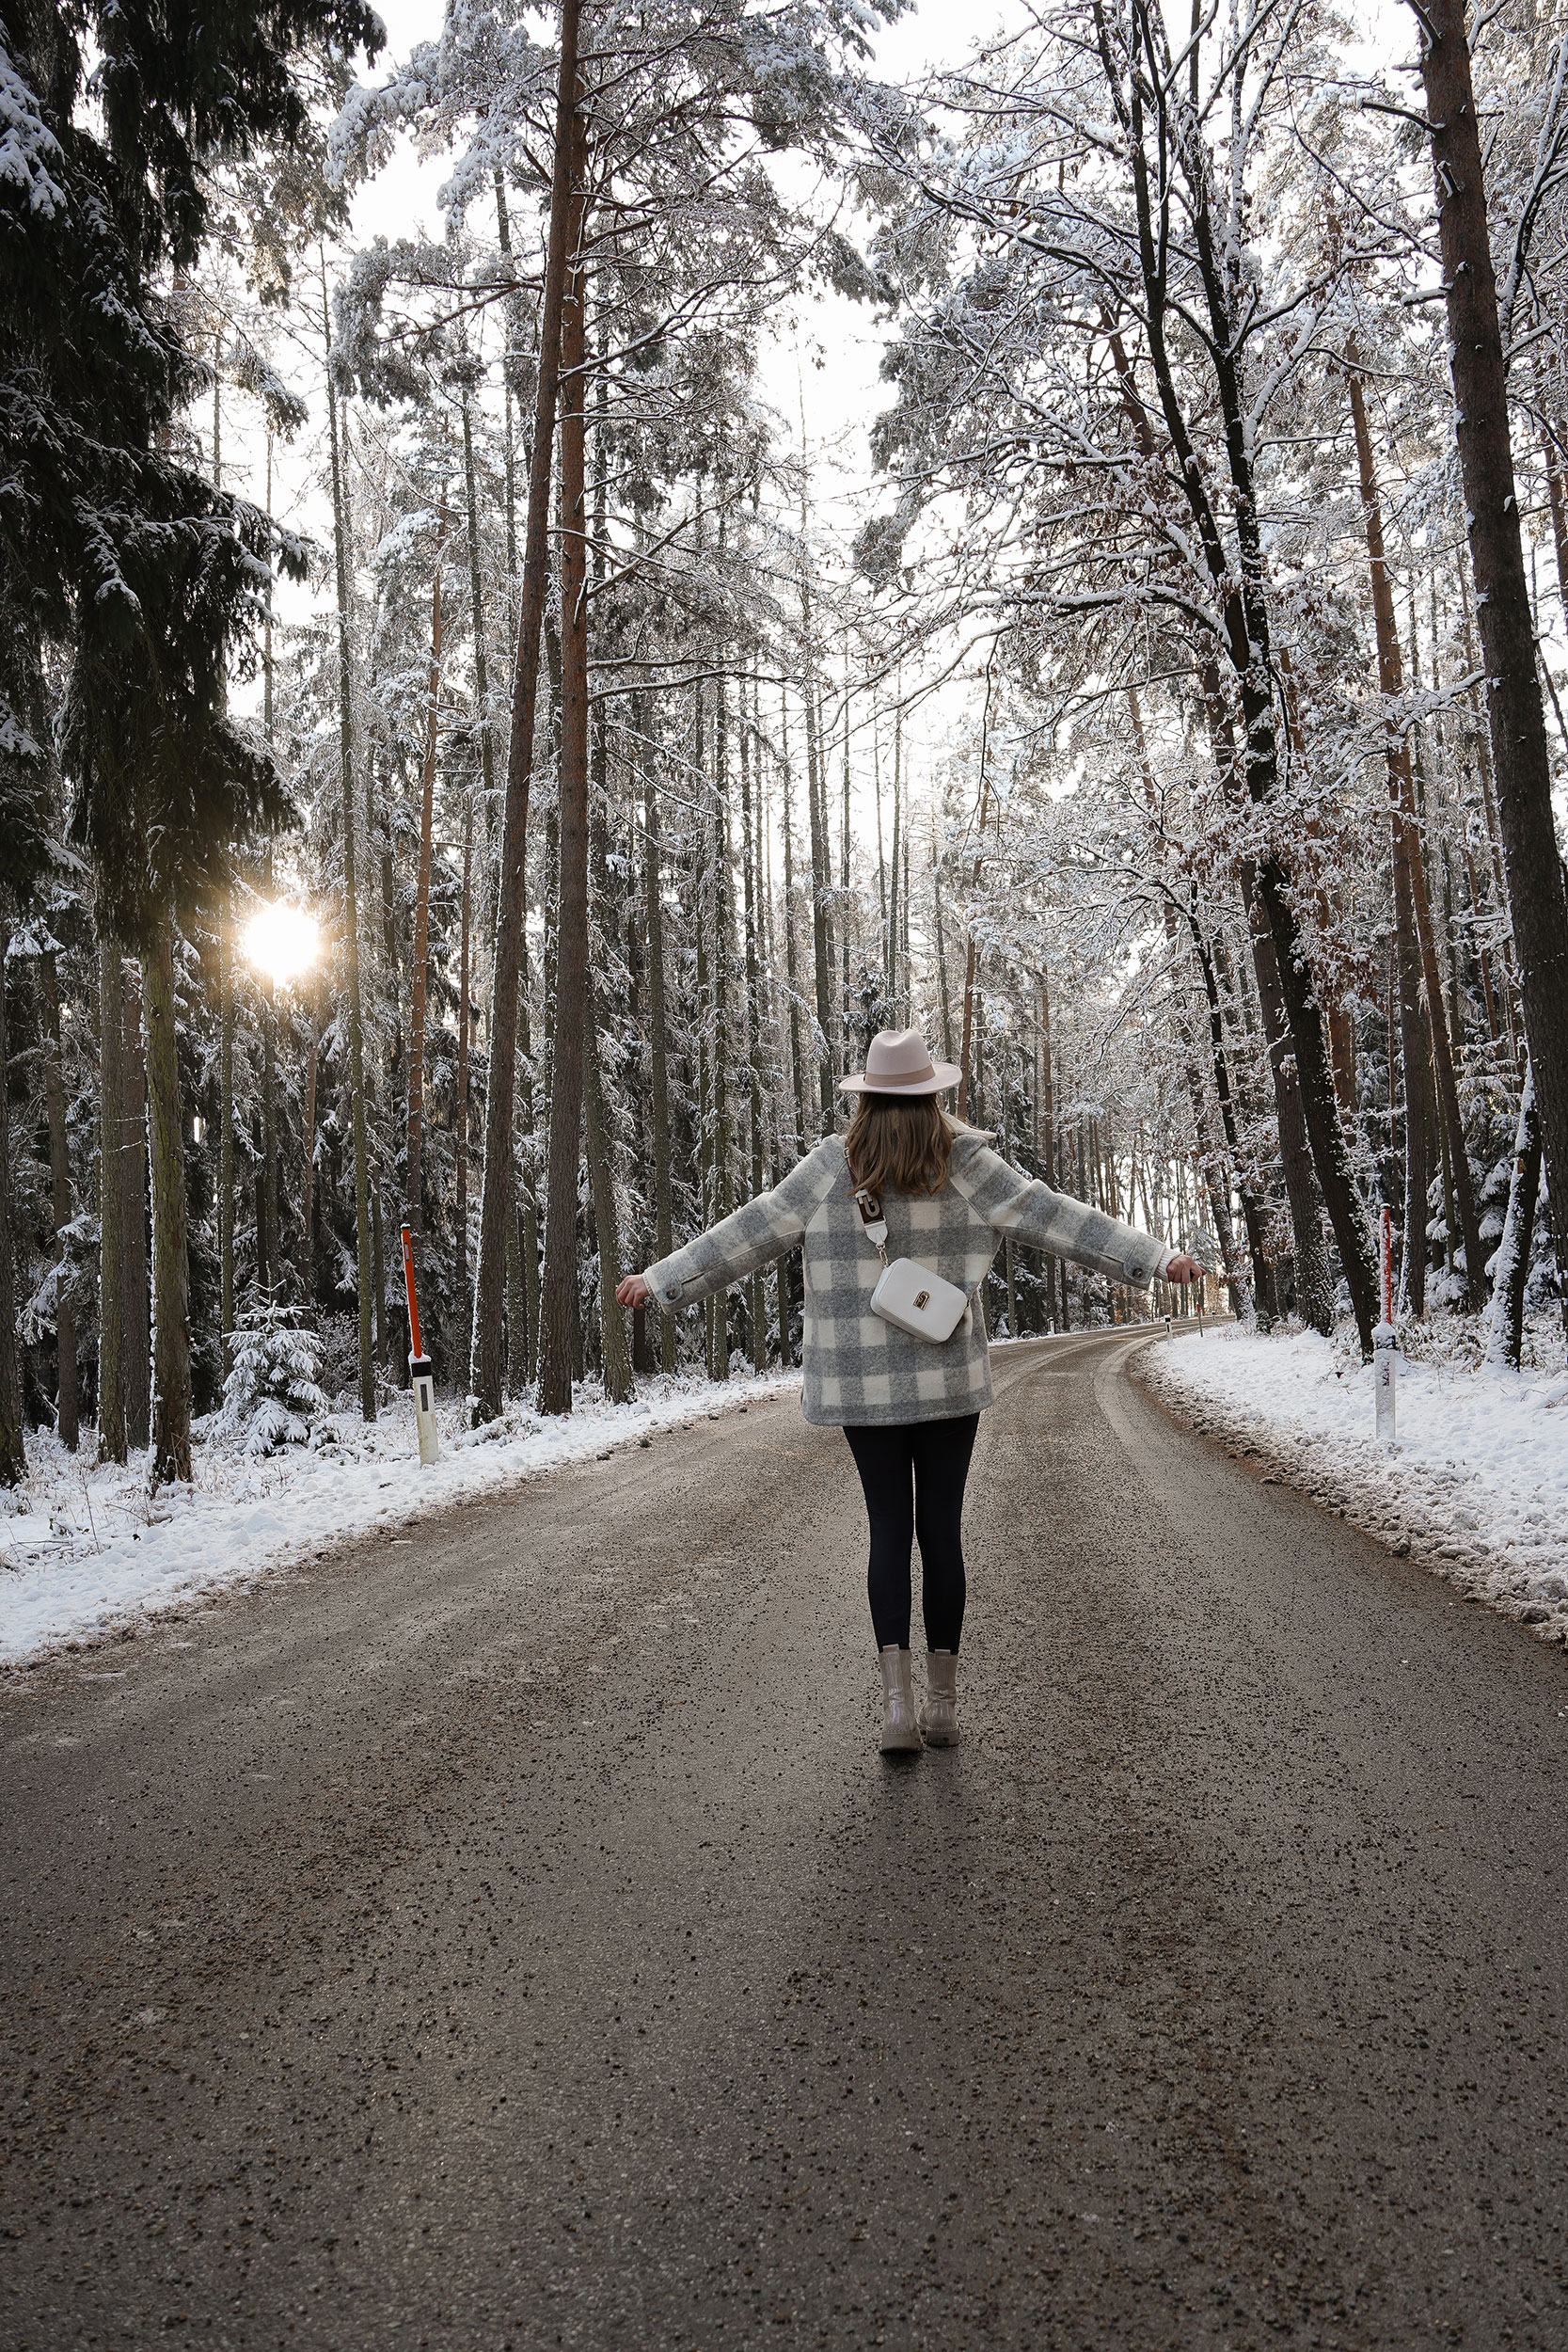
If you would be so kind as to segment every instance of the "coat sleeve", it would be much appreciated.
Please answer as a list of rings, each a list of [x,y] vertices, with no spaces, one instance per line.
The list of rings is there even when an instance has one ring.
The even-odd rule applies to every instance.
[[[842,1164],[842,1147],[831,1137],[808,1153],[773,1190],[763,1192],[689,1243],[646,1269],[643,1277],[662,1311],[696,1304],[777,1259],[800,1244],[816,1207],[831,1188]]]
[[[955,1150],[949,1177],[993,1231],[1090,1268],[1111,1281],[1143,1288],[1163,1273],[1174,1253],[1167,1245],[1034,1179],[1026,1177],[983,1143]]]

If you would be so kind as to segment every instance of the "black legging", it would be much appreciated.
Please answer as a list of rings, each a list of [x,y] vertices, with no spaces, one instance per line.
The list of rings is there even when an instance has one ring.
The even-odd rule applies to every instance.
[[[922,1561],[922,1600],[927,1648],[958,1651],[966,1592],[959,1528],[964,1490],[978,1422],[977,1412],[955,1418],[893,1425],[850,1425],[844,1428],[863,1484],[870,1525],[868,1592],[878,1647],[909,1647],[911,1612],[911,1540],[918,1534]]]

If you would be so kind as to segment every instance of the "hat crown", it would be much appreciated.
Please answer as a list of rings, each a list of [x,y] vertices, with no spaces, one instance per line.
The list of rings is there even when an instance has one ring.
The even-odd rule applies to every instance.
[[[922,1034],[917,1027],[898,1031],[883,1030],[875,1035],[867,1053],[864,1075],[869,1086],[881,1079],[896,1084],[927,1077],[933,1073],[931,1057]]]
[[[920,1029],[912,1027],[901,1030],[880,1030],[870,1041],[863,1072],[839,1080],[840,1091],[856,1096],[871,1093],[921,1097],[945,1091],[960,1083],[962,1073],[957,1065],[934,1062]]]

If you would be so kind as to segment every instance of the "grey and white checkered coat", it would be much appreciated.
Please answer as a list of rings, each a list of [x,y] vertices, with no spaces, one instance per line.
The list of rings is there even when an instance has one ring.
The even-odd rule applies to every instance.
[[[992,1398],[983,1318],[973,1301],[950,1340],[939,1345],[902,1332],[870,1312],[870,1298],[882,1265],[862,1225],[841,1138],[832,1136],[815,1147],[782,1182],[645,1272],[649,1288],[665,1310],[697,1303],[801,1245],[804,1272],[803,1411],[809,1423],[888,1424],[954,1417],[982,1409]],[[977,1289],[1005,1236],[1088,1267],[1114,1282],[1144,1286],[1164,1268],[1170,1253],[1162,1243],[1014,1169],[975,1132],[955,1138],[945,1188],[932,1197],[884,1196],[888,1260],[906,1255],[972,1294]]]

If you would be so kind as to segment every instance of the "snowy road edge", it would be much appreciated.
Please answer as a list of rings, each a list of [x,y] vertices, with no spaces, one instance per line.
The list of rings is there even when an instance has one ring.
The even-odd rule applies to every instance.
[[[657,1375],[626,1406],[590,1401],[558,1422],[538,1423],[492,1444],[459,1432],[454,1404],[443,1400],[442,1462],[423,1472],[414,1457],[411,1408],[404,1455],[380,1456],[330,1472],[336,1491],[328,1502],[321,1490],[321,1466],[294,1452],[260,1466],[262,1492],[221,1493],[194,1488],[159,1488],[157,1513],[132,1535],[31,1551],[24,1562],[0,1564],[0,1691],[25,1690],[28,1674],[55,1659],[119,1642],[276,1577],[305,1572],[366,1540],[406,1538],[406,1530],[465,1503],[500,1503],[557,1470],[640,1447],[672,1430],[800,1393],[800,1372],[719,1382]]]
[[[1465,1597],[1508,1617],[1550,1645],[1568,1647],[1568,1600],[1551,1601],[1529,1592],[1530,1578],[1542,1573],[1541,1562],[1501,1565],[1482,1535],[1472,1535],[1420,1505],[1406,1481],[1400,1484],[1396,1509],[1370,1475],[1377,1461],[1370,1441],[1355,1442],[1343,1471],[1329,1471],[1316,1456],[1313,1434],[1275,1425],[1264,1436],[1255,1412],[1187,1377],[1162,1347],[1152,1345],[1133,1352],[1127,1369],[1156,1405],[1185,1429],[1221,1442],[1232,1458],[1259,1465],[1265,1481],[1282,1483],[1363,1533],[1395,1557],[1405,1559],[1449,1584]]]

